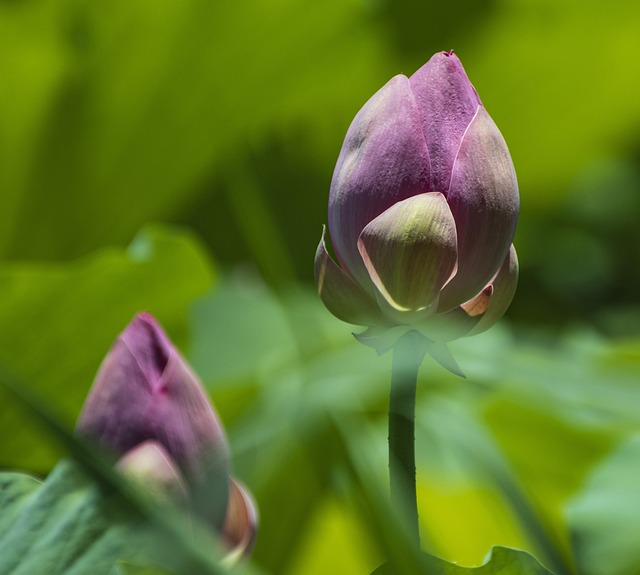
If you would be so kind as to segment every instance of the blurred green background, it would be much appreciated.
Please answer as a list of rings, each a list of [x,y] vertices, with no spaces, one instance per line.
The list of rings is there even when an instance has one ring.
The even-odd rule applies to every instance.
[[[640,211],[640,4],[632,0],[458,0],[446,3],[411,0],[265,0],[251,3],[213,0],[0,0],[0,365],[16,372],[72,425],[103,355],[137,310],[154,312],[199,372],[224,418],[234,452],[236,472],[255,492],[263,520],[255,556],[256,565],[273,574],[368,573],[385,559],[384,534],[351,459],[357,451],[385,481],[386,401],[390,361],[354,343],[350,327],[334,319],[317,301],[312,283],[312,260],[326,215],[329,181],[347,126],[364,102],[395,73],[411,74],[436,51],[454,49],[508,143],[519,177],[522,205],[516,244],[522,268],[517,296],[504,322],[486,334],[451,346],[468,379],[462,382],[427,360],[421,373],[417,447],[420,508],[425,547],[449,560],[478,566],[494,543],[525,548],[560,573],[640,574],[640,552],[630,534],[640,528],[640,465],[633,465],[640,425],[640,244],[636,237]],[[61,454],[16,405],[0,393],[0,466],[46,473]]]

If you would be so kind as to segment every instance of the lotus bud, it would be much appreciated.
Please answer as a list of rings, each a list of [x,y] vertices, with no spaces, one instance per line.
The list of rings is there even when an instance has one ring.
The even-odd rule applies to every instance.
[[[100,368],[79,418],[76,433],[118,457],[117,468],[125,474],[146,485],[153,494],[185,505],[190,512],[198,515],[220,533],[222,540],[232,543],[234,556],[250,551],[256,531],[257,517],[254,503],[246,491],[242,489],[242,496],[237,495],[237,484],[230,474],[229,451],[220,421],[198,378],[150,314],[138,314],[116,340]]]
[[[355,117],[347,133],[332,179],[329,201],[328,228],[337,262],[328,254],[323,235],[315,255],[316,286],[325,305],[336,317],[349,323],[384,328],[409,325],[436,340],[446,341],[488,329],[509,307],[517,281],[517,258],[512,245],[519,212],[519,196],[515,172],[505,141],[467,77],[459,59],[451,51],[436,54],[410,78],[398,74],[373,96]]]

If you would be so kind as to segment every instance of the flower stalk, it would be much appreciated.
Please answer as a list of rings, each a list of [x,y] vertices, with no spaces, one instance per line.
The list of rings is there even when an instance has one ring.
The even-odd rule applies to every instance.
[[[400,337],[393,348],[392,375],[389,408],[389,459],[390,493],[392,504],[400,509],[406,519],[412,544],[419,548],[420,541],[416,486],[415,445],[415,408],[418,371],[426,352],[428,341],[424,336],[412,330]]]

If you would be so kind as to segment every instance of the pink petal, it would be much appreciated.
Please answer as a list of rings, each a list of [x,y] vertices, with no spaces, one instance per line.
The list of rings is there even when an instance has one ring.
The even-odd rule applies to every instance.
[[[457,152],[464,133],[481,103],[475,90],[470,82],[458,57],[451,52],[441,52],[436,54],[410,78],[411,87],[420,113],[420,124],[427,144],[431,168],[431,191],[446,193],[449,188],[451,173]]]
[[[441,293],[440,310],[450,309],[468,300],[480,292],[488,283],[506,257],[515,234],[519,210],[518,187],[514,168],[504,139],[493,121],[484,108],[479,108],[462,141],[454,167],[447,199],[455,220],[458,234],[458,271]]]
[[[426,144],[419,120],[420,114],[406,76],[398,75],[392,79],[370,99],[355,117],[348,131],[334,172],[329,199],[329,228],[333,246],[340,264],[364,286],[370,281],[357,248],[358,237],[367,224],[397,202],[412,196],[429,191],[429,159]]]

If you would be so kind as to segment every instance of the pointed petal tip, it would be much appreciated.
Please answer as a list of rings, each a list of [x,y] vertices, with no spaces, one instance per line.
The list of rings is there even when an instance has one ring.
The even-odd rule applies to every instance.
[[[440,60],[452,62],[462,65],[459,58],[455,52],[453,48],[449,50],[441,51],[436,53],[432,56],[430,60]]]
[[[476,297],[460,306],[470,317],[477,317],[485,314],[490,304],[491,297],[495,288],[490,284],[483,289]]]
[[[451,373],[460,377],[466,380],[466,375],[461,368],[445,342],[435,342],[427,347],[427,353],[441,366]]]
[[[153,316],[149,311],[144,310],[137,313],[134,317],[132,321],[141,321],[155,325],[158,325],[157,322]]]
[[[122,332],[122,335],[134,332],[140,333],[142,330],[146,330],[154,336],[161,335],[164,339],[168,339],[163,329],[159,323],[151,313],[147,311],[141,311],[136,314]]]
[[[159,378],[163,372],[171,356],[175,351],[174,346],[159,322],[147,311],[138,313],[134,317],[120,334],[118,339],[122,341],[139,363],[144,373],[151,378]]]
[[[411,89],[421,112],[422,131],[427,144],[430,161],[430,190],[445,192],[449,189],[452,167],[462,138],[477,109],[481,105],[481,101],[475,89],[469,80],[462,64],[458,57],[451,52],[440,52],[433,55],[430,60],[415,72],[410,78]]]
[[[413,327],[408,325],[397,325],[388,327],[374,326],[358,334],[353,332],[353,335],[357,341],[362,344],[375,350],[379,357],[390,351],[401,337],[410,331],[415,331]]]

